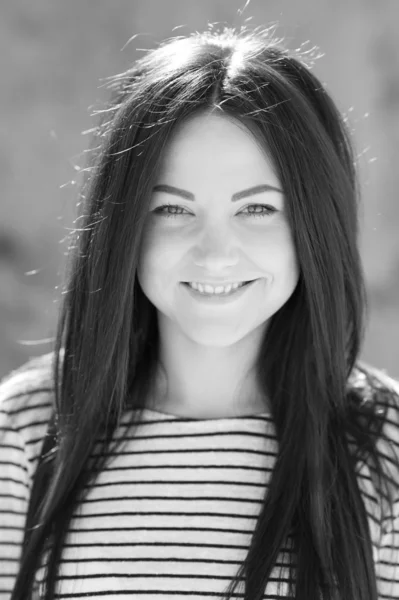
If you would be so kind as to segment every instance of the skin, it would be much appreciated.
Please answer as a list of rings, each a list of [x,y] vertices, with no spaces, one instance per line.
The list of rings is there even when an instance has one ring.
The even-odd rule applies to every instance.
[[[299,271],[294,245],[285,210],[284,195],[270,160],[248,130],[240,123],[220,114],[210,113],[192,117],[183,123],[169,142],[156,181],[191,192],[196,197],[194,202],[163,191],[153,191],[145,228],[137,275],[139,283],[144,293],[157,309],[160,337],[160,359],[164,372],[160,369],[154,395],[146,405],[161,412],[200,419],[268,413],[268,401],[260,392],[254,376],[253,367],[261,341],[266,332],[269,319],[288,301],[298,283]],[[239,297],[228,304],[210,305],[193,298],[181,281],[207,281],[213,278],[238,281],[259,279]],[[273,185],[281,191],[267,191],[232,202],[232,194],[261,184]],[[165,203],[179,205],[179,209],[162,209],[161,213],[153,212]],[[247,207],[254,204],[263,204],[275,210],[269,213],[263,208]],[[250,211],[260,211],[265,216],[251,216]]]

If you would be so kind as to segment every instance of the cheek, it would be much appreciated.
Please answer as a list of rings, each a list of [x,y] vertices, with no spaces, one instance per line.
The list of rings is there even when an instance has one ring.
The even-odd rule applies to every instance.
[[[284,263],[287,276],[297,282],[299,278],[299,265],[298,261],[295,247],[293,241],[290,236],[286,238],[286,243],[284,247],[284,251],[282,259]]]
[[[274,227],[262,232],[252,238],[252,246],[254,255],[258,256],[264,265],[274,271],[278,271],[282,269],[298,270],[296,251],[289,227],[285,224]]]
[[[153,272],[156,266],[156,261],[157,253],[155,239],[152,233],[151,228],[147,226],[144,231],[140,250],[137,271],[137,276],[141,286],[145,293],[148,293],[148,284],[152,277]]]
[[[152,286],[152,282],[156,277],[156,281],[170,283],[171,279],[170,273],[181,263],[182,258],[187,251],[187,244],[178,244],[174,238],[166,232],[162,233],[160,229],[154,230],[149,228],[143,239],[138,266],[138,277],[140,282],[149,282]]]

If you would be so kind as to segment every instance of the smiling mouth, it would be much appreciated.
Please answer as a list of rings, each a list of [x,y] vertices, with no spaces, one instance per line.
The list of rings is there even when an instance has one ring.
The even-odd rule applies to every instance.
[[[180,282],[183,284],[190,290],[190,292],[203,297],[215,300],[221,301],[225,298],[235,295],[239,295],[242,289],[257,281],[257,279],[253,280],[243,282],[236,288],[231,289],[229,292],[215,293],[214,292],[210,293],[203,291],[198,290],[198,289],[193,287],[187,282]]]

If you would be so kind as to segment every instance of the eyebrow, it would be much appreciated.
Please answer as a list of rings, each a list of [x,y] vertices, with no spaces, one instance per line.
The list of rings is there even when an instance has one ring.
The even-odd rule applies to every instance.
[[[231,200],[234,202],[253,195],[259,194],[264,192],[275,191],[282,193],[282,190],[276,187],[269,184],[261,184],[236,193],[232,196]],[[195,197],[192,193],[182,189],[172,186],[165,184],[159,184],[153,187],[153,191],[158,191],[163,192],[181,197],[187,200],[195,201]]]

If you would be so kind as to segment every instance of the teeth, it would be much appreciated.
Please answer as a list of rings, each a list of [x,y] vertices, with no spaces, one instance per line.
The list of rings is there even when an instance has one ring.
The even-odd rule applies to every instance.
[[[228,294],[232,291],[234,291],[240,287],[242,287],[245,283],[236,283],[225,286],[220,286],[214,287],[208,284],[203,285],[199,283],[195,282],[188,282],[188,285],[192,288],[202,293],[209,295],[221,295]]]

